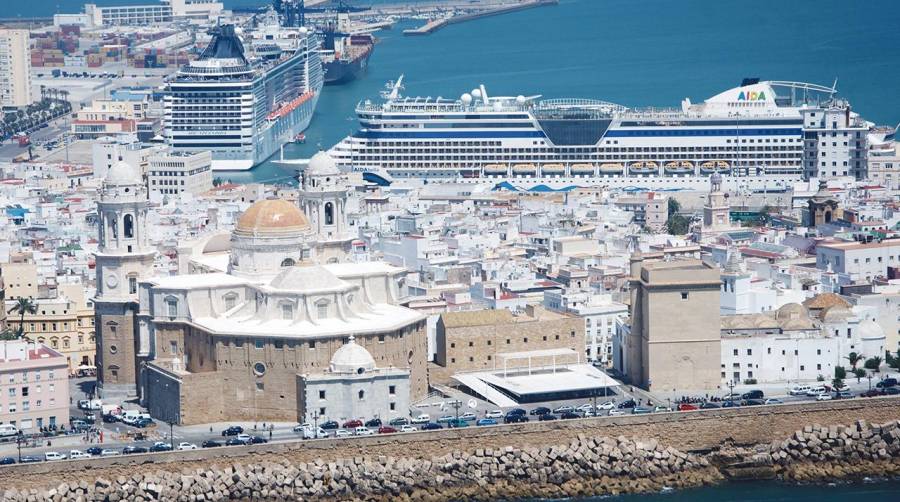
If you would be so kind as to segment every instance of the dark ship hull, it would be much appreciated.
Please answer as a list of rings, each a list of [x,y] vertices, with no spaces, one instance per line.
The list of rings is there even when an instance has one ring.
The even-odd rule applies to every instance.
[[[371,47],[349,59],[338,59],[328,62],[322,63],[325,70],[325,85],[338,85],[350,82],[361,77],[365,72],[368,66],[368,60],[372,52]]]

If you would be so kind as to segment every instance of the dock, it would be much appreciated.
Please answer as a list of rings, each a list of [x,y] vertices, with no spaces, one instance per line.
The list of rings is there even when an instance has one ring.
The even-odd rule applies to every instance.
[[[489,9],[476,11],[466,14],[449,16],[431,20],[419,28],[403,30],[403,34],[409,36],[418,36],[430,34],[446,26],[472,20],[523,10],[536,7],[558,4],[558,0],[526,0],[521,2]]]

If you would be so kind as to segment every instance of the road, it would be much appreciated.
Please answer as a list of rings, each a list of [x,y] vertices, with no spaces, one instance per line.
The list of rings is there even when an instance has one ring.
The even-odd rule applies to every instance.
[[[48,127],[36,131],[30,135],[34,155],[37,156],[47,152],[38,146],[46,141],[57,138],[69,130],[69,116],[65,115],[54,120],[49,123]],[[13,140],[8,140],[0,144],[0,161],[10,161],[17,156],[28,151],[28,147],[19,147],[17,141]]]

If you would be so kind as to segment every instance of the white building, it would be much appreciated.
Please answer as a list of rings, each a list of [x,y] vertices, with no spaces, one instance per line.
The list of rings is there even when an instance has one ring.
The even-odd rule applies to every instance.
[[[120,134],[113,136],[107,136],[96,139],[91,143],[93,173],[95,178],[105,178],[108,170],[121,161],[138,168],[141,176],[146,175],[149,165],[149,157],[161,151],[162,145],[150,146],[140,143],[134,134]]]
[[[24,107],[32,103],[30,70],[31,70],[29,31],[20,29],[0,29],[0,107]]]
[[[849,176],[859,180],[866,178],[866,160],[868,148],[866,138],[870,125],[849,109],[849,103],[838,102],[833,106],[821,108],[813,108],[802,110],[804,126],[804,174],[807,179],[812,178],[826,179]]]
[[[559,290],[550,290],[544,292],[543,304],[545,308],[559,312],[564,312],[576,315],[583,318],[585,323],[585,338],[586,346],[585,351],[588,360],[609,364],[612,360],[612,342],[618,320],[628,317],[628,306],[612,300],[611,295],[586,292],[563,292]]]
[[[733,249],[730,254],[721,275],[722,279],[720,309],[722,315],[748,314],[759,313],[771,310],[777,307],[778,302],[776,289],[772,288],[771,280],[753,279],[753,275],[742,270],[739,250]]]
[[[822,270],[829,270],[839,274],[847,274],[853,282],[865,281],[869,282],[878,277],[886,277],[888,267],[897,267],[900,263],[900,239],[887,239],[882,241],[866,242],[849,241],[845,242],[831,242],[821,243],[816,246],[816,267]]]
[[[152,5],[98,6],[94,4],[85,4],[85,14],[90,18],[90,26],[141,26],[171,22],[173,18],[173,7],[166,2]]]
[[[213,188],[212,163],[211,153],[207,151],[192,153],[187,152],[171,153],[161,153],[149,158],[148,183],[151,198],[155,199],[162,196],[171,195],[190,194],[195,195],[209,191]]]

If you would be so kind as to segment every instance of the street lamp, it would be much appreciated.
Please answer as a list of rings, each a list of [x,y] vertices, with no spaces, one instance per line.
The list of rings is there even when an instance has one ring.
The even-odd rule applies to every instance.
[[[734,382],[733,380],[729,380],[728,384],[729,390],[729,401],[732,405],[733,403],[733,394]]]
[[[318,428],[317,423],[319,416],[317,411],[314,411],[312,416],[314,421],[314,431],[313,433],[315,438],[318,438]]]
[[[867,375],[868,383],[868,390],[870,391],[872,390],[871,385],[872,375],[870,374]]]
[[[19,431],[16,440],[18,452],[18,462],[21,463],[22,459],[21,453],[22,443],[24,440],[22,431]]]

